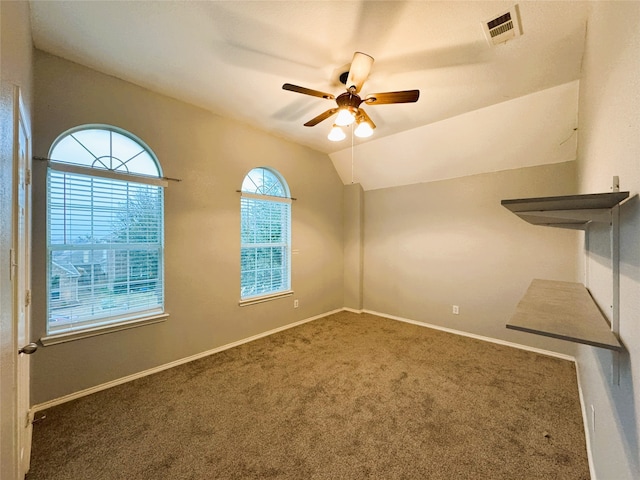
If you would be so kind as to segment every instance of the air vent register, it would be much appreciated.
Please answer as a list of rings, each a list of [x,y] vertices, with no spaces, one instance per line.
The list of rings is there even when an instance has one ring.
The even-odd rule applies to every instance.
[[[519,6],[516,4],[507,11],[487,21],[483,22],[483,27],[488,43],[493,46],[503,43],[520,36],[523,34],[522,26],[520,16]]]

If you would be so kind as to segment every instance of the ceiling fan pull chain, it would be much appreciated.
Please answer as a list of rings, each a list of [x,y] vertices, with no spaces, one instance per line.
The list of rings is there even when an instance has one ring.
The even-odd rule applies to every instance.
[[[352,127],[351,130],[351,184],[354,184],[354,131]]]

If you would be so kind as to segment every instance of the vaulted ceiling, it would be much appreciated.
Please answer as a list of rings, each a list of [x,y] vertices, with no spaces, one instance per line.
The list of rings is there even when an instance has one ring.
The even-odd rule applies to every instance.
[[[540,164],[574,160],[576,152],[577,99],[588,10],[588,1],[520,1],[519,6],[523,35],[493,47],[485,36],[482,24],[512,8],[516,2],[484,1],[99,1],[31,1],[33,40],[37,48],[236,120],[328,154],[345,184],[358,181],[367,190]],[[350,135],[340,143],[327,140],[333,117],[309,128],[302,124],[335,105],[333,101],[282,90],[285,82],[337,95],[345,90],[338,77],[347,70],[356,50],[376,58],[361,94],[412,89],[420,89],[418,103],[366,106],[366,111],[377,126],[373,136],[363,140]]]

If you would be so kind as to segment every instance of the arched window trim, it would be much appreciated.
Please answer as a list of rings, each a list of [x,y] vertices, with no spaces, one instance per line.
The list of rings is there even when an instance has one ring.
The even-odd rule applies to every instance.
[[[268,167],[256,167],[249,171],[244,177],[241,192],[244,194],[252,194],[267,198],[271,197],[278,198],[290,198],[289,188],[287,183],[280,173],[275,170]],[[265,172],[268,172],[278,184],[273,184],[265,191],[258,191],[264,189]],[[262,181],[260,185],[255,182],[252,173],[257,171],[262,172]],[[281,194],[277,195],[272,193],[276,186],[280,186],[282,190]],[[256,188],[248,189],[244,185],[251,186],[252,184]],[[248,179],[252,183],[247,183]]]
[[[241,288],[239,305],[243,306],[260,303],[285,296],[292,296],[291,283],[291,199],[287,182],[280,173],[270,167],[256,167],[247,173],[243,179],[243,184],[241,190]],[[249,214],[251,205],[271,206],[276,212],[271,211],[264,220],[269,223],[279,216],[286,218],[276,226],[276,230],[284,234],[284,239],[262,238],[256,238],[252,241],[245,241],[245,215]],[[246,262],[246,256],[250,250],[256,251],[257,258],[259,248],[265,251],[273,251],[281,263],[278,267],[271,268],[271,278],[281,278],[281,283],[276,282],[271,284],[271,288],[264,289],[262,285],[254,285],[255,289],[247,286],[251,284],[251,275],[257,275],[257,270],[265,270],[256,267],[254,272],[248,265],[252,261]],[[268,172],[271,176],[270,180],[276,180],[278,184],[275,193],[273,184],[263,191],[264,181],[259,185],[251,180],[251,175],[257,172]],[[277,195],[268,195],[272,192]]]
[[[57,163],[65,163],[99,169],[99,167],[90,167],[74,162],[70,159],[56,159],[51,156],[59,143],[65,139],[79,132],[90,130],[100,130],[118,134],[131,140],[139,145],[143,149],[138,155],[144,151],[149,155],[154,164],[154,166],[157,170],[157,175],[154,176],[159,178],[163,177],[161,165],[152,149],[141,139],[130,132],[114,126],[106,124],[86,124],[74,127],[60,134],[52,144],[49,152],[49,156],[51,160]],[[116,169],[109,168],[105,168],[105,170],[131,175],[140,176],[152,176],[148,175],[124,172]],[[132,157],[122,163],[126,163],[134,157]]]
[[[152,149],[143,141],[134,135],[127,131],[110,125],[92,124],[88,124],[75,127],[64,132],[58,136],[51,146],[49,153],[48,166],[52,169],[63,172],[73,173],[117,180],[124,180],[134,182],[167,187],[168,185],[167,179],[163,177],[161,165]],[[149,175],[138,173],[130,173],[115,169],[111,169],[85,165],[68,158],[55,158],[55,150],[59,143],[75,133],[87,130],[101,130],[119,134],[138,144],[148,155],[157,171],[157,175]]]
[[[162,188],[167,186],[159,161],[149,146],[130,132],[109,125],[92,124],[78,126],[63,132],[52,144],[48,161],[47,188],[47,336],[40,338],[44,346],[159,322],[169,316],[164,310],[164,204]],[[61,295],[58,283],[54,281],[54,271],[59,276],[62,271],[77,282],[84,276],[84,290],[88,280],[92,289],[105,289],[105,278],[113,297],[86,300],[78,305],[94,313],[68,314],[72,320],[69,324],[55,325],[61,313],[59,307],[73,306],[76,302],[60,304],[54,300]],[[74,158],[55,158],[56,147],[72,134],[87,130],[100,130],[109,132],[107,149],[101,138],[88,147],[102,151],[102,157],[98,157],[78,141],[96,160],[101,159],[101,166],[87,166],[87,157],[74,162]],[[108,272],[84,274],[73,263],[79,254],[94,261],[102,262],[107,270],[114,268],[114,279]],[[112,209],[116,223],[125,204],[129,208],[145,208],[141,213],[119,220],[118,227],[112,226],[104,231],[104,209]],[[132,156],[123,161],[115,156],[113,134],[120,135],[135,143],[121,144],[129,147]],[[136,164],[147,173],[128,173],[119,167],[141,154],[144,161]],[[131,308],[131,302],[141,302],[135,294],[152,290],[157,300]],[[85,240],[73,219],[73,215],[84,215],[75,222],[87,222],[85,229],[89,229]],[[124,287],[126,299],[121,310],[108,304],[121,296]],[[95,313],[105,301],[109,307],[104,313]],[[143,201],[150,202],[150,210],[138,205]],[[102,228],[102,236],[93,234],[95,228]],[[64,192],[64,203],[59,203],[60,192]],[[51,232],[56,229],[64,233],[64,237]],[[60,258],[70,262],[57,262]],[[138,227],[131,227],[133,220]],[[59,216],[64,211],[64,220]]]

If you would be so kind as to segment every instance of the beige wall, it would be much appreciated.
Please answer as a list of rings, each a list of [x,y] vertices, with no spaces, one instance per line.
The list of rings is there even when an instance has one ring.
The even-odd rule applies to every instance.
[[[505,325],[533,278],[574,281],[576,274],[575,247],[578,233],[568,230],[531,226],[500,205],[502,199],[570,194],[575,193],[575,161],[471,176],[462,178],[365,192],[364,309],[476,334],[566,353],[571,353],[573,346],[565,342],[506,329]],[[452,315],[452,305],[459,305],[459,315]]]
[[[611,373],[615,363],[615,354],[599,349],[581,346],[577,354],[580,376],[586,409],[589,414],[588,433],[597,479],[640,479],[640,272],[640,146],[640,2],[592,2],[590,6],[589,26],[587,35],[579,104],[579,142],[578,158],[579,188],[582,193],[609,192],[613,176],[619,176],[621,190],[630,191],[632,199],[620,208],[620,339],[627,351],[619,356],[620,381],[617,386]],[[586,266],[582,275],[603,311],[610,317],[613,292],[609,231],[595,230],[590,236]]]
[[[34,69],[35,74],[34,155],[47,156],[50,145],[60,133],[75,126],[90,123],[110,124],[132,132],[148,144],[156,153],[166,176],[182,179],[179,183],[171,182],[166,190],[165,211],[165,259],[166,309],[171,315],[166,322],[43,348],[34,358],[32,400],[36,404],[242,339],[300,320],[341,308],[343,303],[343,277],[342,184],[327,156],[220,117],[198,108],[163,96],[36,50]],[[239,308],[239,236],[240,226],[238,190],[246,173],[257,165],[273,167],[284,176],[296,201],[292,204],[292,285],[295,296]],[[34,338],[45,335],[45,168],[41,163],[34,175]],[[293,309],[293,298],[299,299],[299,308]]]
[[[0,6],[0,219],[0,282],[0,473],[0,477],[10,479],[17,478],[16,461],[14,454],[14,445],[16,420],[15,399],[15,365],[17,346],[14,333],[12,313],[12,285],[9,279],[9,251],[12,247],[12,234],[11,223],[13,207],[13,122],[13,86],[19,86],[23,98],[27,124],[31,119],[31,86],[32,70],[31,66],[32,50],[29,16],[29,8],[27,2],[9,2],[1,1]]]
[[[640,2],[593,2],[591,7],[580,99],[578,161],[474,176],[439,182],[365,192],[360,211],[350,210],[358,201],[355,188],[343,187],[325,155],[291,144],[185,104],[36,51],[35,154],[45,156],[52,141],[60,132],[82,123],[109,123],[132,131],[151,146],[160,159],[166,175],[184,180],[167,188],[166,270],[168,322],[41,349],[33,358],[33,403],[38,403],[149,368],[348,304],[358,305],[357,275],[347,279],[347,264],[364,253],[364,309],[556,351],[577,354],[582,389],[588,414],[593,405],[596,424],[588,423],[589,437],[597,479],[639,479],[640,386],[640,206],[637,196],[621,208],[621,339],[628,351],[620,357],[620,385],[611,382],[612,354],[603,350],[508,330],[503,327],[532,278],[586,281],[606,313],[611,296],[611,268],[606,235],[593,234],[588,262],[575,256],[576,246],[583,243],[582,233],[528,225],[499,205],[501,199],[609,191],[612,175],[619,175],[622,189],[637,195],[640,190]],[[243,175],[255,165],[273,166],[286,177],[294,197],[293,216],[293,286],[301,307],[294,311],[291,298],[251,307],[238,308],[238,189]],[[10,74],[30,92],[30,41],[23,33],[29,29],[26,3],[0,2],[2,79]],[[34,338],[44,333],[44,204],[42,165],[37,173],[34,261]],[[2,369],[6,369],[6,326],[10,292],[4,282],[0,287],[2,354]],[[10,168],[2,141],[0,190],[3,220],[7,215]],[[347,239],[363,233],[342,228],[363,212],[364,244],[360,250],[347,248]],[[8,112],[3,89],[0,124],[5,125]],[[6,228],[0,227],[1,250],[8,248]],[[460,305],[459,316],[451,315],[452,304]],[[8,411],[3,407],[3,439]],[[6,391],[2,383],[0,393],[4,406]],[[6,256],[2,256],[0,267],[6,272]]]
[[[343,214],[344,248],[344,307],[358,311],[363,309],[363,278],[364,212],[364,192],[360,184],[350,184],[344,186]]]

